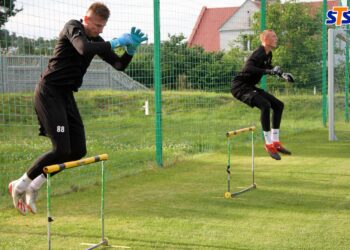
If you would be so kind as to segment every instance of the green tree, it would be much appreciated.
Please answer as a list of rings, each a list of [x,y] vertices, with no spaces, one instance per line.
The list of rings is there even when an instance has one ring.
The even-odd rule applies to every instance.
[[[187,52],[187,45],[184,41],[185,38],[183,34],[177,35],[172,35],[168,34],[169,40],[165,41],[161,44],[161,56],[162,78],[162,82],[167,88],[172,89],[177,89],[178,77],[184,78],[185,73],[188,65],[184,62],[188,61],[187,56],[186,58]]]
[[[230,85],[234,72],[239,71],[243,64],[246,53],[235,47],[227,53],[221,52],[206,52],[203,48],[198,46],[194,47],[189,47],[183,34],[179,35],[168,35],[169,40],[161,42],[161,58],[162,80],[163,88],[180,90],[185,89],[194,89],[210,91],[227,91]],[[126,72],[136,80],[148,87],[153,87],[153,45],[143,45],[136,54]]]
[[[266,27],[275,31],[278,37],[278,47],[273,53],[273,61],[274,65],[280,65],[284,71],[292,72],[297,81],[296,86],[306,88],[311,88],[314,86],[321,86],[320,76],[321,72],[322,52],[322,28],[321,8],[316,12],[305,4],[292,1],[288,1],[283,4],[277,3],[270,4],[267,10],[266,23]],[[260,34],[260,13],[255,13],[253,20],[253,29],[256,34]],[[256,47],[260,42],[257,35],[253,42]]]
[[[126,68],[126,73],[130,76],[135,80],[141,83],[145,86],[149,88],[153,88],[154,81],[153,70],[154,69],[153,62],[153,46],[151,45],[142,45],[138,50],[138,51],[133,58],[130,65]]]
[[[36,55],[51,56],[53,52],[54,47],[57,41],[56,39],[46,40],[44,38],[40,37],[39,38],[33,41],[31,41],[34,45],[34,54]]]
[[[22,55],[34,55],[35,48],[35,44],[34,40],[26,37],[19,36],[17,39],[17,45],[18,49],[17,54]]]
[[[181,34],[179,35],[169,35],[169,40],[162,43],[161,51],[162,55],[162,72],[163,84],[165,84],[168,89],[198,89],[210,91],[220,91],[227,90],[231,82],[234,69],[235,70],[241,66],[241,57],[236,57],[234,56],[240,54],[235,50],[227,55],[223,51],[215,52],[207,52],[202,48],[197,46],[189,48],[184,36]]]
[[[22,11],[22,8],[20,9],[15,8],[15,4],[16,0],[0,0],[0,28],[7,22],[9,17],[14,16],[19,12]]]

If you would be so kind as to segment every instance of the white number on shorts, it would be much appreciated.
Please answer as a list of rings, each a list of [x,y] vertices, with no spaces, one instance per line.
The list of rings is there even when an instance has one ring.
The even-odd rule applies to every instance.
[[[57,133],[64,133],[65,132],[64,129],[65,131],[64,126],[57,126]]]

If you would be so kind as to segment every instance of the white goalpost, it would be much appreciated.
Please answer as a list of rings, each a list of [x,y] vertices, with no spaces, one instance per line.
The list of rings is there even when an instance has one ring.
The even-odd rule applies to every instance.
[[[330,28],[328,31],[328,127],[329,141],[334,141],[339,138],[344,139],[344,134],[343,130],[347,130],[346,125],[349,121],[349,100],[348,102],[349,94],[349,51],[350,37],[349,30],[343,29],[336,29]],[[345,121],[340,125],[339,132],[339,137],[336,130],[340,120]],[[344,113],[344,120],[340,118],[342,113]]]

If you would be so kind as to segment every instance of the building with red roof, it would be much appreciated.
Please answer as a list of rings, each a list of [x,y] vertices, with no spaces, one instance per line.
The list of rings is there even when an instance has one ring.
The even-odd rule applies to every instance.
[[[239,7],[217,8],[208,8],[204,6],[201,11],[191,35],[189,39],[189,46],[197,45],[203,47],[207,51],[217,51],[221,49],[220,44],[220,33],[219,31],[221,27],[229,18],[233,16],[235,12],[239,9]]]
[[[198,46],[203,47],[206,51],[210,52],[224,50],[229,50],[233,45],[237,45],[237,38],[247,36],[254,34],[251,28],[252,21],[252,17],[255,12],[260,11],[260,1],[256,0],[246,0],[241,6],[237,7],[209,8],[203,6],[188,41],[188,47]],[[316,13],[318,9],[322,7],[323,1],[317,1],[315,2],[307,2],[301,3],[309,6],[311,14]],[[332,9],[333,6],[340,5],[340,0],[333,0],[331,1],[327,1],[327,9]],[[249,39],[246,39],[245,49],[250,50]]]

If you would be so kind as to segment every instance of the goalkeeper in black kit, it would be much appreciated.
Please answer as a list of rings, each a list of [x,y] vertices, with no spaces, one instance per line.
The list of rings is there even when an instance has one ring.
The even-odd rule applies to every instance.
[[[36,87],[34,95],[34,105],[40,127],[40,135],[49,137],[52,144],[52,149],[37,158],[29,169],[22,177],[9,183],[9,192],[12,197],[14,207],[25,216],[29,211],[33,213],[37,211],[35,203],[39,188],[46,182],[46,176],[43,171],[44,166],[78,160],[84,156],[87,152],[84,126],[73,93],[81,87],[85,73],[95,55],[97,55],[117,70],[123,71],[129,64],[138,47],[142,42],[147,40],[147,36],[135,27],[131,28],[131,32],[105,42],[100,35],[103,31],[110,14],[108,7],[102,3],[96,2],[90,6],[82,20],[71,20],[66,23],[59,35],[52,57],[49,61],[48,65],[42,74]],[[113,50],[117,47],[125,47],[125,53],[119,57]]]
[[[272,52],[271,50],[277,46],[277,36],[273,30],[266,30],[261,33],[260,38],[262,45],[255,50],[247,60],[241,72],[236,75],[233,80],[231,90],[232,95],[237,99],[253,108],[256,107],[260,109],[261,113],[260,119],[265,141],[265,149],[272,158],[276,160],[281,160],[279,153],[290,155],[292,153],[282,145],[279,139],[279,131],[284,107],[284,103],[279,100],[275,97],[262,89],[256,87],[264,74],[275,75],[285,79],[289,82],[294,82],[293,76],[289,73],[283,73],[279,66],[272,66]],[[270,110],[273,109],[272,116],[272,128],[271,130],[270,117]]]

